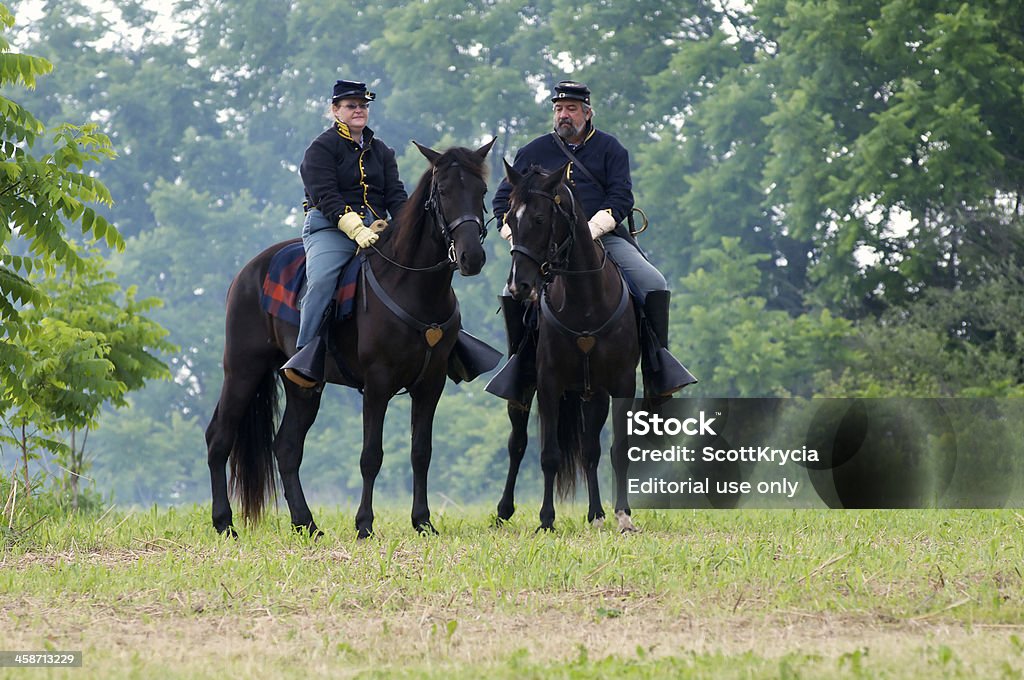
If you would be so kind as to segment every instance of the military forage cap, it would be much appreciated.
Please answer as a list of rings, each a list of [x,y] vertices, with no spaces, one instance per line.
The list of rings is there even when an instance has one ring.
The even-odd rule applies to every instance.
[[[556,85],[551,99],[552,102],[557,102],[561,100],[577,100],[589,105],[591,92],[585,84],[579,82],[568,80],[563,80]]]
[[[377,94],[367,91],[366,83],[346,80],[337,80],[333,89],[332,102],[340,99],[349,98],[361,98],[368,101],[374,100]]]

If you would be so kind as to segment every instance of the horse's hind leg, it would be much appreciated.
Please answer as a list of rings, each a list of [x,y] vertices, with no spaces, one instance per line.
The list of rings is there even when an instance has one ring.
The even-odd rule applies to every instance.
[[[285,379],[287,403],[275,441],[275,453],[292,524],[296,531],[307,532],[316,538],[322,535],[314,521],[303,492],[299,477],[299,468],[302,461],[305,438],[317,415],[322,395],[321,391],[301,388]]]
[[[525,409],[508,401],[508,415],[511,427],[511,431],[508,440],[509,467],[506,481],[502,496],[497,505],[497,524],[507,521],[511,518],[515,511],[514,496],[515,486],[522,461],[524,457],[528,441],[528,423],[530,412],[529,405],[532,400],[532,392]]]
[[[626,413],[632,403],[626,399],[615,399],[613,403],[613,441],[611,451],[611,460],[614,474],[615,494],[615,514],[618,521],[619,530],[623,533],[638,531],[632,521],[627,492],[629,459],[625,429]]]
[[[583,403],[584,430],[582,440],[584,467],[588,493],[588,510],[587,521],[596,527],[602,526],[605,516],[601,500],[597,470],[601,454],[601,433],[607,418],[609,406],[609,398],[605,395],[596,395],[589,401]]]
[[[253,399],[265,377],[264,372],[252,370],[244,373],[237,373],[226,366],[225,377],[218,403],[205,433],[208,452],[208,465],[211,477],[212,507],[212,523],[219,533],[236,536],[228,492],[226,466],[239,434],[239,427],[247,413],[253,406]],[[242,455],[248,452],[238,452]]]
[[[218,403],[205,434],[208,450],[208,465],[210,470],[212,498],[212,522],[217,532],[233,536],[237,535],[233,527],[232,512],[228,495],[226,466],[234,440],[236,426],[230,428],[221,415],[221,405]]]

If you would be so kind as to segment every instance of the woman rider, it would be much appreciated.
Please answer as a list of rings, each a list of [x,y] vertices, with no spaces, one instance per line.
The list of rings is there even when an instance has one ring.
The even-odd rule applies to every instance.
[[[306,256],[307,289],[301,303],[299,332],[295,355],[281,368],[286,377],[302,387],[313,387],[323,382],[325,346],[323,318],[333,297],[341,270],[359,248],[366,248],[376,242],[380,230],[387,226],[388,214],[393,219],[407,199],[405,187],[400,179],[394,150],[375,137],[372,129],[367,126],[370,103],[377,96],[361,82],[338,80],[334,85],[329,114],[334,123],[314,139],[305,152],[300,171],[305,190],[305,216],[302,233]]]

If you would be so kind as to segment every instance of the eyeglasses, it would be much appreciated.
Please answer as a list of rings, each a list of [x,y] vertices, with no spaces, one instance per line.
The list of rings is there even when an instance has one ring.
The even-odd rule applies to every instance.
[[[353,110],[360,109],[367,110],[370,106],[369,102],[363,102],[365,103],[353,104],[343,104],[342,107],[350,111],[355,111]]]

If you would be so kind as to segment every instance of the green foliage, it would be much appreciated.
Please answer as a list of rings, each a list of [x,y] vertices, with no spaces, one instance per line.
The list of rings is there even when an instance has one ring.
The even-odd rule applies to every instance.
[[[737,238],[724,238],[720,248],[703,253],[710,269],[700,268],[681,280],[673,300],[673,347],[701,382],[687,390],[697,394],[716,396],[811,396],[831,374],[858,360],[861,354],[850,349],[852,323],[825,310],[793,316],[784,311],[767,309],[767,300],[757,294],[760,275],[757,265],[769,256],[744,253]]]
[[[490,187],[501,181],[501,160],[550,127],[549,87],[566,76],[590,82],[597,125],[619,137],[630,150],[636,199],[652,220],[640,243],[674,287],[672,347],[701,380],[698,394],[1010,394],[1022,383],[1010,328],[961,337],[955,328],[977,308],[993,319],[998,300],[1011,320],[1023,256],[1021,106],[1024,78],[1021,3],[883,0],[799,3],[761,0],[739,10],[734,3],[681,0],[585,5],[558,0],[475,3],[383,1],[372,5],[324,0],[180,1],[175,32],[160,31],[150,6],[136,0],[100,10],[78,0],[47,0],[40,19],[15,35],[44,60],[0,52],[0,72],[19,88],[18,106],[1,97],[7,155],[0,167],[0,188],[26,180],[13,155],[54,145],[38,158],[78,173],[74,155],[100,154],[101,131],[118,150],[116,163],[90,164],[85,175],[108,186],[118,205],[98,199],[79,215],[87,238],[109,238],[114,223],[129,247],[111,259],[118,276],[167,304],[143,312],[166,329],[177,350],[152,352],[169,363],[175,379],[146,385],[122,412],[106,411],[92,439],[99,476],[124,500],[199,498],[207,495],[201,437],[220,388],[224,296],[234,272],[269,243],[298,235],[303,191],[296,169],[309,140],[325,126],[326,93],[339,76],[363,79],[377,92],[370,125],[397,152],[403,180],[411,187],[427,165],[409,143],[474,146],[494,135]],[[503,403],[481,392],[482,384],[448,388],[438,412],[432,480],[455,501],[496,496],[504,470],[507,429]],[[302,475],[317,498],[349,497],[359,485],[360,403],[357,393],[331,388],[307,446]],[[53,237],[37,236],[38,246],[0,251],[0,343],[0,381],[15,384],[31,362],[18,341],[28,330],[9,321],[23,309],[47,304],[30,277],[63,249]],[[455,281],[466,327],[495,346],[505,345],[495,299],[508,272],[507,244],[491,236],[483,275]],[[408,408],[399,398],[387,426],[381,493],[401,497],[408,491]],[[95,129],[68,128],[64,138],[49,140],[64,120],[87,120]],[[62,80],[37,78],[52,63]]]
[[[832,396],[908,396],[931,397],[961,396],[984,397],[1024,396],[1024,366],[1020,360],[1024,338],[1018,322],[1024,312],[1024,284],[1019,280],[992,280],[972,290],[929,290],[914,304],[886,313],[877,324],[860,323],[852,336],[860,350],[858,361],[846,368],[825,391]]]
[[[125,392],[141,388],[148,379],[167,376],[166,368],[156,355],[172,348],[164,339],[166,332],[143,315],[158,305],[155,299],[138,300],[134,287],[123,291],[96,251],[84,257],[66,231],[67,223],[78,223],[85,238],[122,250],[125,242],[116,228],[88,204],[112,205],[111,194],[93,174],[92,164],[115,156],[109,139],[92,123],[79,126],[60,122],[50,130],[49,151],[38,156],[29,152],[47,130],[28,110],[8,98],[0,98],[0,146],[5,160],[0,168],[0,354],[4,364],[0,376],[0,447],[16,450],[22,465],[26,493],[34,485],[28,465],[47,450],[72,480],[68,485],[77,503],[79,477],[86,466],[74,435],[93,426],[103,404],[123,404]],[[0,42],[0,86],[36,87],[36,77],[52,70],[46,59],[10,53],[7,40]],[[10,29],[14,16],[0,6],[0,22]],[[61,439],[69,434],[71,445]]]

